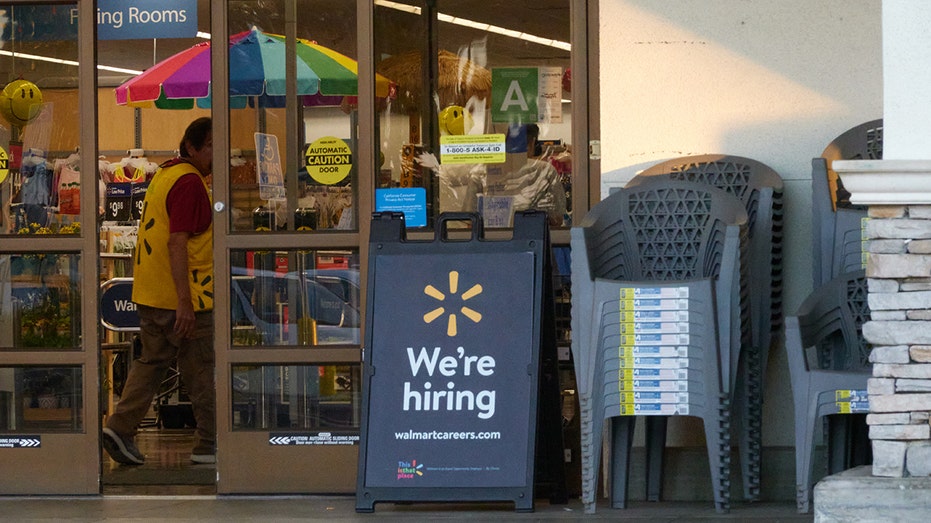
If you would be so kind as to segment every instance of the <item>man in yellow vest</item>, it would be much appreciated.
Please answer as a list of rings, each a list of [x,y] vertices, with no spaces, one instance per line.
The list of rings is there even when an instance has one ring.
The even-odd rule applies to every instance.
[[[105,450],[117,462],[128,465],[142,465],[146,459],[133,442],[139,424],[148,411],[170,364],[176,359],[191,400],[196,426],[191,461],[195,463],[215,463],[216,422],[215,417],[215,359],[213,347],[213,260],[212,203],[206,179],[212,172],[212,140],[211,119],[198,118],[188,126],[179,146],[179,156],[162,164],[150,182],[145,197],[134,257],[134,278],[132,299],[136,303],[140,320],[141,354],[132,364],[119,402],[103,430],[102,442]]]

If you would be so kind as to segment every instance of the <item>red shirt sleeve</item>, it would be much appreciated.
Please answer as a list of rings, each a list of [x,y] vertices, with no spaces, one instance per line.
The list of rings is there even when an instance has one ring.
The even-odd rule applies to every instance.
[[[191,173],[179,178],[169,191],[166,203],[169,216],[169,233],[182,232],[187,232],[193,235],[205,232],[210,225],[212,218],[212,211],[209,196],[199,174]]]

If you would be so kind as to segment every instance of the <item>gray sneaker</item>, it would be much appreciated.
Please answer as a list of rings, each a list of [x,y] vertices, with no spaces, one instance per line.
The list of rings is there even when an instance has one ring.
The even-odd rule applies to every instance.
[[[103,447],[112,459],[122,464],[129,465],[142,465],[145,461],[145,457],[138,449],[130,438],[122,438],[113,430],[105,427],[102,431],[103,435],[102,440]]]
[[[216,464],[216,458],[215,454],[192,454],[190,457],[191,461],[196,464]]]

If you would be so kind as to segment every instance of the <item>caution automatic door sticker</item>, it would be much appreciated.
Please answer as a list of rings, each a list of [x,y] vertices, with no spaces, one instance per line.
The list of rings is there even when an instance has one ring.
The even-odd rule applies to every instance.
[[[324,185],[334,185],[345,179],[351,171],[353,159],[351,149],[345,141],[332,136],[328,136],[317,139],[309,146],[305,154],[306,167],[309,175],[316,181]]]

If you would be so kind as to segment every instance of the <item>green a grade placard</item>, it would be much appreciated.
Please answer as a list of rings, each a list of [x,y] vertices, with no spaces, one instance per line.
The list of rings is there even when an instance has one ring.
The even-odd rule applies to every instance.
[[[492,90],[491,97],[492,121],[498,123],[534,123],[539,121],[538,97],[539,93],[539,72],[538,68],[505,67],[492,69]]]
[[[534,462],[545,264],[549,249],[545,212],[516,213],[512,240],[492,241],[484,239],[481,218],[476,214],[441,214],[437,219],[433,241],[407,241],[401,213],[375,213],[371,230],[365,343],[363,405],[356,511],[369,512],[381,501],[514,501],[517,511],[533,510]],[[471,240],[451,239],[453,223],[470,227]]]

